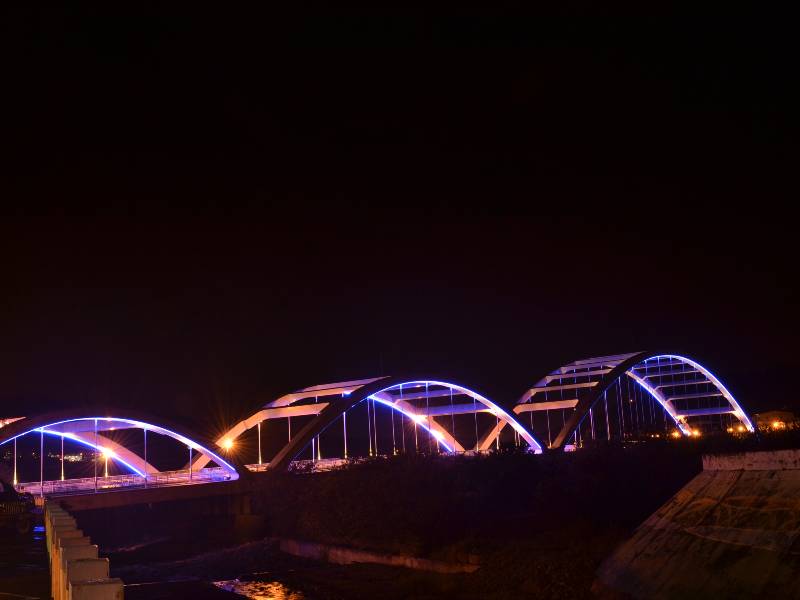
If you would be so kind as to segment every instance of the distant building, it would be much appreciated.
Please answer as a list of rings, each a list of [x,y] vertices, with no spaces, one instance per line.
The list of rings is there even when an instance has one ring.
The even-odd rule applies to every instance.
[[[796,415],[793,411],[785,410],[773,410],[754,414],[756,426],[760,430],[769,430],[792,429],[800,427],[800,423]]]

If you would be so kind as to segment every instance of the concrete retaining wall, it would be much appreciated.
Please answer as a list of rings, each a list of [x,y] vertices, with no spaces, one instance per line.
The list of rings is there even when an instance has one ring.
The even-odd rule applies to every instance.
[[[76,521],[57,503],[47,500],[44,505],[44,519],[48,554],[50,559],[51,577],[51,597],[55,600],[122,600],[124,593],[122,580],[109,578],[109,570],[108,559],[98,557],[98,545],[91,544],[91,540],[78,529]]]
[[[599,568],[595,591],[606,597],[661,599],[686,598],[800,598],[800,470],[798,466],[799,450],[782,450],[704,457],[704,470],[644,522]]]
[[[703,455],[703,471],[740,471],[793,470],[800,469],[800,449],[787,450],[750,452],[720,455]]]
[[[290,539],[278,539],[280,550],[288,554],[339,564],[365,563],[380,564],[441,573],[470,573],[476,571],[479,567],[477,556],[472,556],[471,563],[453,563],[397,554],[387,554],[337,546],[333,546],[311,542],[306,542]]]

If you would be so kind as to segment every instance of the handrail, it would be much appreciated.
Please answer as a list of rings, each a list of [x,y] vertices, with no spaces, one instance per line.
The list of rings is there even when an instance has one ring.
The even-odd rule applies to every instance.
[[[163,487],[173,485],[188,485],[231,480],[230,474],[221,467],[209,467],[190,472],[186,470],[165,471],[156,473],[148,473],[146,482],[143,476],[136,474],[126,474],[95,478],[91,477],[63,480],[54,480],[41,482],[28,482],[18,483],[16,487],[18,492],[26,492],[35,495],[56,495],[82,493],[95,490],[95,480],[97,491],[109,491],[122,488],[147,487]]]

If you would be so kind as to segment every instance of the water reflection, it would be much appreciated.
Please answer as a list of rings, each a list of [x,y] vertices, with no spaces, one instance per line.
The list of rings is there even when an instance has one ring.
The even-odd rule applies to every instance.
[[[241,595],[252,600],[305,600],[305,596],[299,591],[292,590],[280,582],[272,581],[242,581],[238,579],[228,580],[214,582],[214,585],[223,590]]]

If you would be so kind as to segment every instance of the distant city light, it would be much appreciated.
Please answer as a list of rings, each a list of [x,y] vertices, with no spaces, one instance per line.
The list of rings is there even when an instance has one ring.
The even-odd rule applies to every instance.
[[[681,436],[680,432],[676,430],[673,430],[671,434],[672,437],[677,439],[678,438],[682,437]]]

